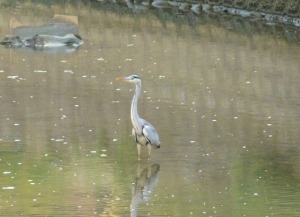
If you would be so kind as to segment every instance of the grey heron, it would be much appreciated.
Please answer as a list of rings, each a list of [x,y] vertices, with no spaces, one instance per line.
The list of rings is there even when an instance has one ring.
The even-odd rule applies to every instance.
[[[141,81],[138,75],[131,75],[127,77],[121,77],[117,78],[117,80],[135,84],[135,93],[132,100],[131,107],[131,120],[133,127],[132,131],[132,135],[137,145],[138,160],[140,160],[141,146],[147,146],[149,159],[150,159],[151,151],[152,146],[156,148],[160,148],[160,143],[158,134],[156,130],[150,123],[143,119],[139,117],[137,105],[141,90]]]

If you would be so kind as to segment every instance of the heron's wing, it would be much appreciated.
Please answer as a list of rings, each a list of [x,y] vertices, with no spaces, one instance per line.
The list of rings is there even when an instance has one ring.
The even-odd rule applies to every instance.
[[[154,127],[149,123],[145,123],[143,126],[143,134],[151,144],[152,145],[158,146],[160,145],[159,138],[158,134]]]

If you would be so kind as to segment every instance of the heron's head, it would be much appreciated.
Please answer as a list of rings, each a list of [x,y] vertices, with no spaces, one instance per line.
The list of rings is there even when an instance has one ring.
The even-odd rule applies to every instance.
[[[123,81],[130,83],[132,83],[136,84],[141,82],[141,81],[138,75],[131,75],[127,77],[120,77],[116,78],[116,80]]]

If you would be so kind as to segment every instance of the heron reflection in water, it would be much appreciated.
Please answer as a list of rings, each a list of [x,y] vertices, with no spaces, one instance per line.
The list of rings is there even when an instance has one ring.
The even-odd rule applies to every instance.
[[[138,160],[140,160],[141,146],[146,146],[148,149],[148,155],[150,160],[151,151],[151,147],[160,148],[160,143],[158,134],[156,130],[150,123],[143,119],[139,117],[137,105],[141,90],[141,81],[138,75],[131,75],[131,76],[125,77],[121,77],[117,78],[117,80],[124,81],[130,83],[135,84],[135,93],[132,100],[131,107],[131,119],[133,127],[132,131],[132,135],[135,140],[136,144],[137,144]]]
[[[141,164],[138,164],[136,177],[135,180],[132,192],[132,198],[130,207],[131,211],[131,217],[136,217],[137,215],[137,211],[139,204],[143,202],[147,202],[150,198],[151,194],[156,186],[157,186],[158,180],[158,176],[160,169],[160,165],[158,164],[153,164],[141,170],[140,165]]]

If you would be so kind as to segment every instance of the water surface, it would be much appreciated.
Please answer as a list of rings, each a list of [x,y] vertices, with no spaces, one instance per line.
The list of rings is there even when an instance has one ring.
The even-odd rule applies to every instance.
[[[299,137],[300,119],[299,111],[300,55],[299,44],[268,33],[247,32],[218,25],[214,20],[194,25],[188,25],[182,21],[174,21],[152,12],[138,15],[117,10],[106,10],[93,7],[88,4],[66,4],[47,5],[39,4],[1,7],[1,38],[9,33],[9,23],[13,14],[25,23],[39,25],[48,21],[55,14],[63,13],[77,15],[79,19],[79,33],[85,42],[78,50],[64,51],[0,48],[0,216],[220,216],[300,216],[300,158]],[[129,84],[116,82],[115,77],[139,73],[143,83],[143,92],[139,104],[139,114],[153,124],[159,132],[162,144],[160,150],[154,150],[150,163],[144,148],[141,162],[137,161],[136,148],[131,136],[130,103],[135,88]]]

